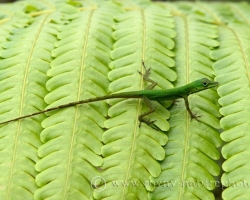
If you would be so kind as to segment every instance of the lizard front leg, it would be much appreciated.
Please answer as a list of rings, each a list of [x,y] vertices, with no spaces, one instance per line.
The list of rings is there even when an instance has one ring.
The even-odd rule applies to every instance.
[[[147,105],[149,109],[150,110],[146,112],[141,114],[141,116],[140,114],[138,118],[140,122],[139,128],[141,126],[141,122],[143,122],[149,125],[155,122],[155,120],[151,121],[150,120],[145,118],[145,116],[146,116],[156,111],[154,110],[156,109],[154,109],[152,104],[150,100],[148,98],[144,97],[142,98],[146,105]]]
[[[189,106],[188,96],[183,96],[185,103],[186,108],[189,114],[190,114],[191,120],[194,118],[195,119],[199,122],[201,121],[197,119],[201,116],[196,116],[196,114],[193,114]]]

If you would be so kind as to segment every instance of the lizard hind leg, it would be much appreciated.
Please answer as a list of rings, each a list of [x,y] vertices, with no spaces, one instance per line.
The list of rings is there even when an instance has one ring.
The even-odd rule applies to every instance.
[[[145,103],[148,107],[150,109],[146,112],[141,114],[141,116],[140,114],[138,118],[140,122],[139,127],[141,126],[141,122],[143,122],[147,124],[148,125],[154,124],[153,123],[157,120],[154,120],[152,121],[144,117],[146,116],[156,111],[154,110],[156,109],[154,109],[152,104],[150,100],[148,98],[144,97],[142,98]]]
[[[143,72],[138,71],[138,73],[142,75],[144,80],[151,83],[146,89],[152,90],[157,84],[158,83],[153,80],[149,78],[150,73],[151,69],[152,68],[148,68],[148,70],[145,65],[144,61],[142,61],[143,66],[145,70],[145,74],[141,73]]]

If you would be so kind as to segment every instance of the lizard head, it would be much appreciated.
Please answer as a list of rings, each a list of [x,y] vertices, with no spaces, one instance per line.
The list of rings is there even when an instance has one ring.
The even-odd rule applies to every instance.
[[[195,93],[200,91],[205,90],[209,88],[211,88],[219,85],[219,83],[217,82],[212,81],[206,78],[202,78],[202,79],[197,80],[191,83],[192,85],[190,92],[190,94]]]

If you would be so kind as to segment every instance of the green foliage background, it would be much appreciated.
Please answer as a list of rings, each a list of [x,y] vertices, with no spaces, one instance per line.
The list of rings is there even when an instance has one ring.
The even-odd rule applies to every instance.
[[[141,60],[145,61],[147,67],[151,67],[150,77],[158,83],[155,89],[167,89],[187,84],[197,79],[205,77],[220,82],[219,87],[191,95],[189,99],[192,111],[200,115],[200,122],[190,119],[182,100],[177,101],[172,105],[154,102],[155,112],[149,116],[162,131],[157,131],[144,123],[139,129],[138,117],[146,108],[141,100],[133,99],[110,100],[91,103],[51,112],[0,126],[0,200],[33,199],[155,199],[250,199],[249,129],[250,109],[249,97],[250,66],[250,7],[249,3],[169,2],[151,2],[147,0],[120,1],[116,0],[110,1],[25,0],[9,4],[0,4],[0,122],[66,103],[123,91],[143,90],[147,85],[137,71],[145,72]]]

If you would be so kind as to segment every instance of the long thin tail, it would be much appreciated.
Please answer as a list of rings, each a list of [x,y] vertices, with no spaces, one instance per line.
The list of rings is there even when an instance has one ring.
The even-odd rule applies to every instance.
[[[103,96],[99,97],[82,100],[65,104],[55,107],[54,107],[37,112],[27,115],[26,115],[19,117],[6,121],[0,123],[0,125],[5,124],[10,122],[15,121],[26,118],[38,115],[44,113],[59,109],[65,108],[78,105],[81,104],[87,103],[104,100],[108,99],[119,98],[142,98],[142,95],[138,94],[138,92],[123,92],[125,93],[120,93]]]

